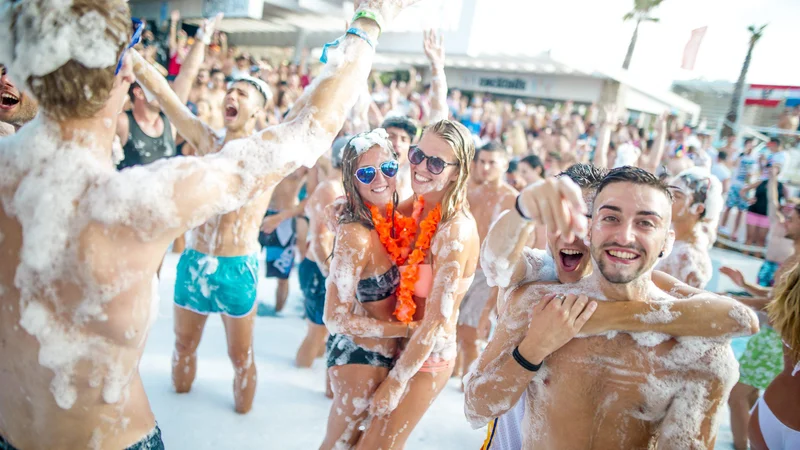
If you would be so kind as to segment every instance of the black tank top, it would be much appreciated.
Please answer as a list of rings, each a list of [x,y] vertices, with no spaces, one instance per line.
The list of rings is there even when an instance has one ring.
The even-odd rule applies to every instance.
[[[129,134],[127,142],[123,147],[124,153],[124,158],[117,166],[118,170],[134,166],[145,165],[163,158],[171,157],[176,155],[176,149],[174,140],[172,135],[171,124],[164,114],[160,112],[160,116],[164,123],[164,127],[162,135],[158,137],[151,137],[143,132],[134,118],[132,110],[126,112],[129,123]]]

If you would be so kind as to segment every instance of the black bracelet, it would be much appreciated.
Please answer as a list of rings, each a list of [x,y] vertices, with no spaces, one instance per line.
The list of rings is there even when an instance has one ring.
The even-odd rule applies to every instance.
[[[519,205],[519,201],[521,196],[521,194],[517,196],[515,203],[515,207],[518,214],[524,219],[529,221],[532,219],[531,218],[525,215],[522,211]]]
[[[537,372],[541,367],[543,363],[535,364],[532,363],[523,357],[519,351],[519,347],[518,346],[513,350],[512,355],[513,357],[518,364],[525,369],[531,372]]]

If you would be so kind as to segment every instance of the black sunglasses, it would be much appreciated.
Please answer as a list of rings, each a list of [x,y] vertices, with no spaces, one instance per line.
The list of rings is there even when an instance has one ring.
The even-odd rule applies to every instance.
[[[418,165],[427,159],[427,170],[434,175],[438,175],[442,173],[447,166],[458,166],[460,163],[449,163],[438,157],[426,155],[417,145],[411,147],[408,156],[409,162],[413,165]]]

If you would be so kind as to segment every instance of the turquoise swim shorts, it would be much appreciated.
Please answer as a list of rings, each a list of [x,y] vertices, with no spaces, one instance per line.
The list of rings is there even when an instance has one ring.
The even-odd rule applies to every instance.
[[[209,256],[191,249],[186,249],[181,256],[177,268],[177,274],[174,292],[174,303],[181,307],[205,315],[212,313],[221,313],[233,317],[242,317],[247,315],[253,310],[256,300],[258,265],[257,255],[230,257],[219,257]]]

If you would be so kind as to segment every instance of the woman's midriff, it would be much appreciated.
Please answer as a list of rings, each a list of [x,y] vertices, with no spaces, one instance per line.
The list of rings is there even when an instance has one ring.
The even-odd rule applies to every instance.
[[[394,309],[396,302],[393,295],[383,300],[365,303],[358,303],[355,313],[378,320],[383,321],[395,322],[397,321],[393,314]],[[396,353],[399,346],[399,338],[379,338],[351,337],[354,343],[366,349],[378,352],[386,356],[392,356]]]

